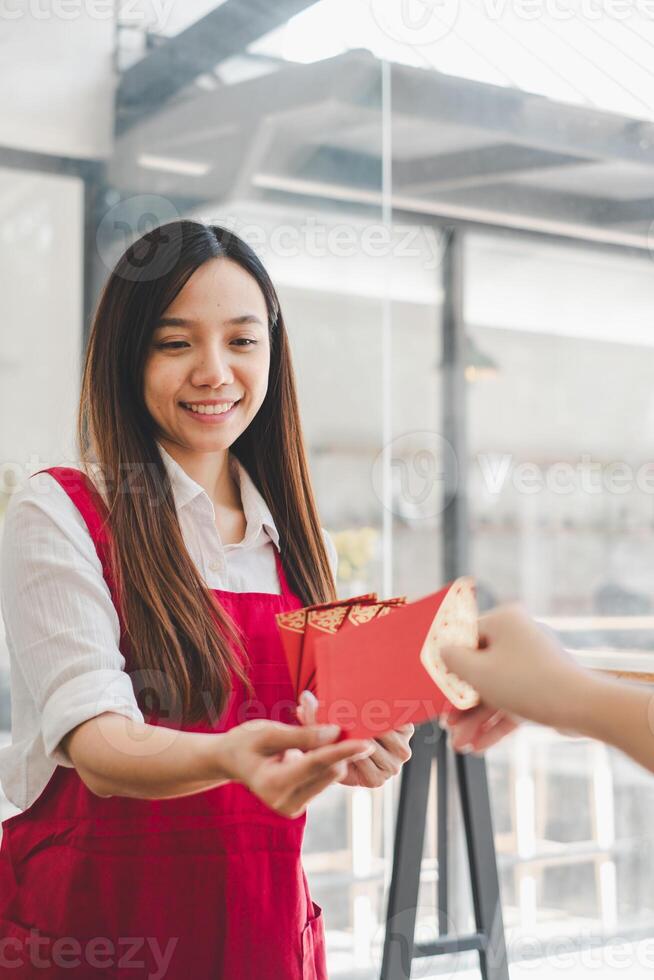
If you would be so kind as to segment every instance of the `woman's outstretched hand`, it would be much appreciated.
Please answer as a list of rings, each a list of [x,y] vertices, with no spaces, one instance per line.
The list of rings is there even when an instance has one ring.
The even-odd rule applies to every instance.
[[[221,763],[232,779],[243,784],[273,810],[292,818],[302,814],[310,801],[332,782],[341,781],[348,771],[348,766],[367,757],[375,748],[370,740],[349,740],[332,744],[341,731],[338,725],[302,727],[264,719],[253,719],[224,732],[224,751]]]
[[[399,774],[403,764],[411,758],[409,743],[415,729],[413,724],[409,723],[398,729],[390,731],[375,739],[371,740],[374,748],[371,754],[364,758],[352,758],[348,760],[346,770],[338,782],[344,785],[376,788],[382,785],[390,778]],[[297,713],[302,725],[314,725],[318,702],[312,692],[306,690],[301,693]],[[339,744],[349,744],[347,740]]]
[[[441,715],[439,720],[442,727],[449,731],[451,748],[458,752],[482,753],[514,731],[520,725],[520,720],[503,711],[488,707],[483,703],[476,707],[465,711],[452,707]]]
[[[479,618],[479,631],[483,641],[479,650],[453,647],[442,651],[443,660],[448,668],[479,691],[484,707],[474,710],[483,713],[501,712],[503,718],[515,725],[517,718],[526,719],[562,730],[568,728],[575,713],[575,706],[589,676],[561,646],[553,633],[530,618],[521,606],[513,604],[499,607]],[[461,731],[472,712],[462,712],[452,719]],[[503,721],[498,733],[503,734],[507,728],[507,721]],[[465,732],[458,743],[469,734]]]

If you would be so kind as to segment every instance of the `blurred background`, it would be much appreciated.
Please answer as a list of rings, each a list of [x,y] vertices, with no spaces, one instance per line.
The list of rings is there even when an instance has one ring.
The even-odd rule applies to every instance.
[[[518,598],[589,665],[650,671],[654,662],[654,328],[654,81],[654,12],[646,4],[488,0],[223,0],[19,3],[1,13],[0,112],[0,517],[12,490],[36,469],[76,459],[73,430],[83,352],[98,289],[129,242],[158,224],[183,216],[230,226],[256,249],[278,287],[291,339],[312,472],[323,524],[334,534],[339,553],[339,594],[424,595],[458,574],[476,575],[482,607]],[[600,745],[526,726],[487,754],[504,917],[512,977],[560,975],[551,945],[569,941],[574,977],[609,973],[610,953],[630,943],[630,978],[652,971],[654,920],[654,779],[629,761]],[[304,856],[313,896],[324,909],[331,977],[344,979],[379,976],[399,779],[376,791],[332,786],[310,808]],[[449,868],[454,930],[471,928],[472,907],[455,794],[448,820],[454,851]],[[433,786],[418,915],[419,937],[434,937],[437,797]],[[415,976],[479,975],[472,955],[415,964]],[[11,739],[8,654],[0,642],[0,729],[3,742]],[[0,799],[2,819],[16,811]]]

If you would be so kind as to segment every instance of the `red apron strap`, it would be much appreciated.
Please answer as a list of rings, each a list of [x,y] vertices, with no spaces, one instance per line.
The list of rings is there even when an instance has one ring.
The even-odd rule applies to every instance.
[[[111,593],[119,618],[121,629],[121,636],[125,634],[118,597],[109,559],[109,539],[108,510],[102,497],[90,479],[83,471],[68,467],[53,467],[34,472],[31,477],[44,472],[50,474],[63,488],[80,512],[87,526],[103,569],[103,574]],[[282,596],[287,597],[293,595],[285,573],[278,548],[274,546],[275,558]]]
[[[55,479],[69,496],[83,517],[95,546],[103,570],[103,574],[110,591],[119,618],[122,634],[125,634],[116,587],[109,559],[109,540],[108,509],[102,497],[91,480],[83,471],[69,467],[52,467],[30,474],[34,477],[40,473],[47,473]]]
[[[279,549],[273,544],[278,577],[280,582],[281,592],[281,596],[288,596],[292,594],[283,566]]]

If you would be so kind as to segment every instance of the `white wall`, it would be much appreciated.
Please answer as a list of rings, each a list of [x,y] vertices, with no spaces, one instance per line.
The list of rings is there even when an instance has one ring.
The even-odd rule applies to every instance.
[[[0,116],[0,146],[80,158],[106,157],[111,150],[113,129],[113,5],[99,0],[94,3],[3,3],[2,26],[2,57],[0,61],[0,90],[3,94]]]
[[[70,458],[74,450],[74,425],[79,389],[82,321],[82,266],[83,196],[81,183],[78,179],[24,175],[14,171],[0,171],[0,266],[3,275],[0,302],[0,512],[7,492],[36,470]],[[0,663],[6,660],[6,649],[0,635]]]

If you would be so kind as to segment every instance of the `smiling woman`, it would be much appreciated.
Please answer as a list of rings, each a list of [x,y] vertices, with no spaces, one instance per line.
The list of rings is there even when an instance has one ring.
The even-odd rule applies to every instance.
[[[245,427],[254,417],[265,399],[270,361],[270,347],[267,325],[268,317],[265,298],[255,279],[232,259],[218,258],[206,263],[196,271],[170,306],[159,319],[153,334],[153,344],[145,366],[145,400],[151,414],[163,428],[166,421],[170,431],[175,431],[182,420],[185,425],[190,417],[207,438],[212,438],[208,430],[221,428],[227,441],[234,426]]]
[[[78,437],[84,455],[93,456],[109,479],[135,460],[143,463],[140,493],[109,492],[113,553],[129,636],[134,638],[136,666],[160,671],[163,649],[172,685],[164,677],[159,695],[170,703],[173,692],[191,721],[207,710],[200,691],[208,683],[219,712],[227,706],[229,670],[241,673],[240,658],[233,658],[233,646],[239,644],[238,634],[218,609],[220,631],[212,629],[215,603],[207,602],[192,562],[184,559],[183,544],[165,484],[157,442],[203,490],[214,508],[240,508],[237,484],[228,464],[232,456],[247,470],[271,511],[279,535],[282,557],[291,585],[307,603],[327,600],[335,594],[307,466],[287,335],[275,288],[255,252],[231,231],[186,220],[163,225],[133,244],[119,261],[101,297],[86,357]],[[236,401],[228,413],[216,416],[186,408],[185,403]]]
[[[0,936],[25,945],[11,961],[32,977],[30,931],[84,945],[88,937],[146,936],[171,953],[167,977],[214,976],[264,976],[269,980],[326,979],[322,910],[311,899],[300,856],[308,802],[375,750],[372,742],[338,739],[338,726],[301,725],[274,617],[280,612],[335,598],[333,547],[320,525],[307,464],[287,335],[275,288],[255,253],[234,234],[216,226],[181,220],[154,229],[127,249],[103,288],[87,350],[79,414],[80,469],[56,466],[39,474],[50,492],[39,495],[37,473],[9,504],[2,546],[2,609],[15,678],[28,677],[28,687],[11,693],[27,702],[20,715],[33,730],[29,750],[19,741],[0,754],[0,773],[7,796],[26,808],[4,822],[0,858]],[[78,960],[71,971],[87,978],[90,964]],[[56,960],[44,976],[60,976]]]

